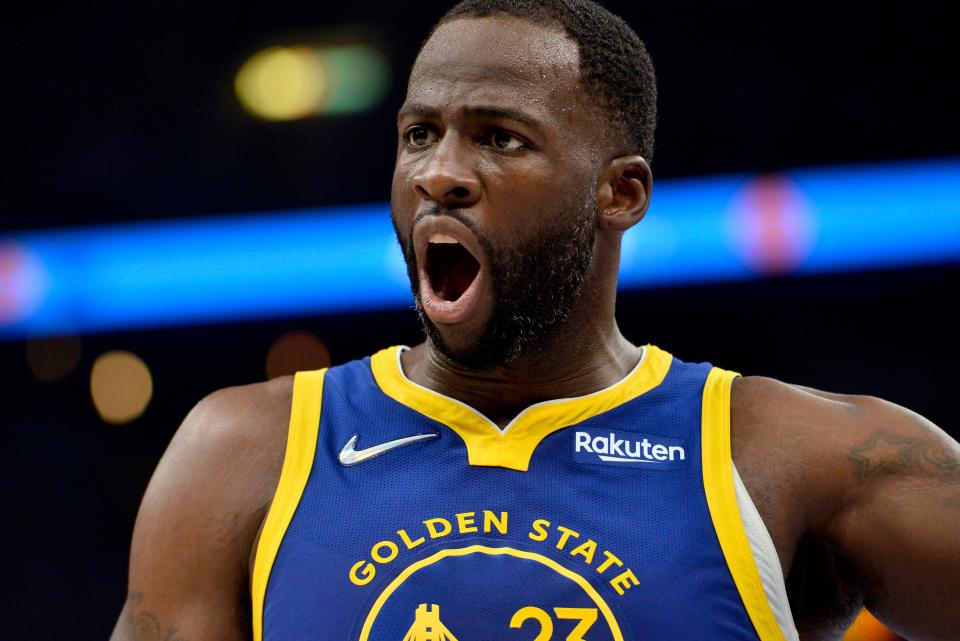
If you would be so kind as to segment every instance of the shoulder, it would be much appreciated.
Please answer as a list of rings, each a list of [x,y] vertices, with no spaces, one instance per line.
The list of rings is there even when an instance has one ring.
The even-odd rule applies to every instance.
[[[734,443],[744,447],[757,446],[773,443],[789,444],[800,449],[796,451],[811,454],[822,449],[826,453],[833,451],[844,441],[855,437],[856,431],[863,426],[869,408],[873,414],[883,402],[873,397],[829,393],[760,376],[734,378],[731,391],[731,415]]]
[[[866,479],[880,472],[917,472],[902,459],[913,449],[923,448],[925,443],[946,445],[950,440],[941,430],[918,414],[888,401],[871,396],[830,393],[765,377],[736,378],[731,391],[732,442],[738,467],[756,467],[755,459],[777,464],[785,476],[792,476],[799,491],[814,499],[816,508],[826,512],[842,506]]]
[[[948,638],[960,623],[960,587],[955,578],[960,572],[960,547],[956,535],[960,522],[960,444],[927,419],[894,403],[870,396],[834,394],[761,377],[739,379],[733,386],[731,402],[731,432],[734,460],[773,537],[786,571],[793,565],[788,588],[805,595],[795,613],[799,618],[823,614],[847,596],[850,604],[863,604],[888,624],[901,629],[912,638]],[[823,610],[810,605],[820,593],[832,593],[832,604]]]
[[[812,412],[836,418],[844,416],[857,417],[863,414],[862,405],[881,400],[866,396],[839,394],[826,392],[803,386],[786,383],[772,378],[760,376],[748,376],[735,379],[732,390],[731,404],[747,416],[769,418],[775,414],[782,414],[789,410],[800,410],[805,417]]]
[[[183,450],[192,457],[201,456],[208,459],[238,462],[236,458],[249,459],[274,459],[279,450],[281,455],[284,448],[293,392],[293,376],[287,376],[264,382],[220,389],[203,398],[188,414],[176,434],[167,455]]]
[[[189,413],[177,431],[156,469],[141,505],[135,534],[166,532],[171,541],[186,540],[196,543],[198,549],[230,540],[228,546],[241,556],[249,550],[271,501],[282,467],[293,386],[292,376],[266,382],[217,390],[203,398]],[[135,553],[137,539],[148,540],[153,537],[135,537]]]
[[[814,529],[837,532],[837,526],[866,504],[901,493],[907,485],[953,484],[960,480],[960,446],[940,428],[917,413],[878,397],[832,393],[761,377],[744,377],[733,382],[731,393],[731,439],[734,461],[752,495],[756,494],[770,512],[785,517],[797,536]]]
[[[285,450],[293,390],[293,376],[287,376],[264,382],[220,389],[203,398],[190,412],[181,425],[161,463],[178,467],[186,477],[196,479],[196,483],[206,487],[217,487],[216,499],[222,506],[248,510],[251,514],[264,515],[279,477]],[[231,498],[237,502],[231,506]]]
[[[804,442],[809,450],[836,451],[839,446],[855,443],[865,433],[880,425],[896,424],[902,429],[914,429],[928,428],[933,425],[913,412],[888,401],[870,396],[832,393],[760,376],[735,378],[731,392],[731,409],[741,440],[790,439]]]
[[[285,376],[265,382],[219,389],[211,393],[198,402],[185,418],[175,438],[188,439],[196,444],[214,446],[214,449],[241,447],[253,443],[265,446],[279,437],[285,438],[286,423],[289,418],[293,389],[293,376]]]
[[[924,440],[952,442],[950,438],[934,424],[917,413],[889,401],[868,395],[838,394],[783,382],[770,378],[753,376],[735,379],[731,393],[731,409],[735,440],[746,446],[752,442],[765,443],[775,442],[792,446],[796,454],[806,456],[805,464],[844,461],[852,479],[862,480],[868,466],[864,459],[870,445],[886,441],[908,445]],[[871,468],[882,464],[878,461],[870,464]]]
[[[283,378],[264,383],[223,389],[206,396],[187,415],[158,464],[141,503],[131,545],[129,593],[131,597],[118,624],[117,638],[132,638],[137,617],[145,617],[209,638],[235,638],[244,625],[249,599],[245,597],[250,556],[258,531],[269,507],[282,468],[293,381]]]

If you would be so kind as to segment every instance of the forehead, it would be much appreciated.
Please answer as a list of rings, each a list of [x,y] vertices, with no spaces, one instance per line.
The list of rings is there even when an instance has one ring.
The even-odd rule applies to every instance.
[[[543,117],[568,116],[580,97],[578,46],[562,30],[509,16],[491,17],[458,19],[441,25],[424,46],[412,69],[408,88],[407,101],[442,107],[455,107],[460,103],[480,102],[521,106]]]

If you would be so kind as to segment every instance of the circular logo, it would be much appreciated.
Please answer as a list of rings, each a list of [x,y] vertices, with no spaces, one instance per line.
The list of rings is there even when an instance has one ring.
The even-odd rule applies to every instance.
[[[623,641],[621,630],[610,608],[593,586],[585,578],[543,555],[507,547],[472,546],[444,549],[405,568],[378,596],[364,622],[359,637],[360,641],[585,641]]]

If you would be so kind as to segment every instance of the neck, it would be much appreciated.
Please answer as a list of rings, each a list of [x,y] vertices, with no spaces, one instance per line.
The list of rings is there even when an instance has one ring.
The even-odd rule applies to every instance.
[[[405,374],[416,383],[469,405],[502,427],[528,406],[542,401],[580,396],[609,387],[623,378],[636,366],[642,351],[621,335],[614,317],[615,288],[597,288],[592,295],[584,296],[571,315],[538,346],[506,364],[483,371],[466,369],[444,356],[428,341],[404,353],[401,360]]]

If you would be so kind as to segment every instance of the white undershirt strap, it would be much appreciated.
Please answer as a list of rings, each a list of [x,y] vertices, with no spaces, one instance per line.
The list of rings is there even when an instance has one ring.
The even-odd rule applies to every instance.
[[[744,528],[761,580],[763,588],[775,617],[786,641],[800,641],[798,635],[787,595],[784,577],[779,557],[769,533],[734,464],[733,475],[736,497]]]

